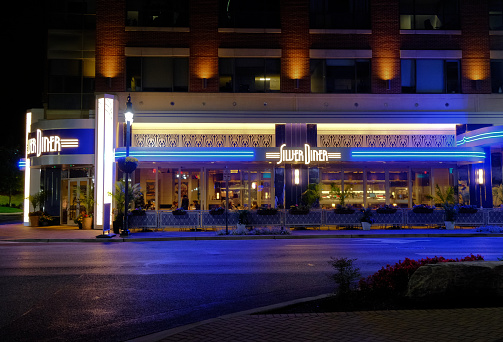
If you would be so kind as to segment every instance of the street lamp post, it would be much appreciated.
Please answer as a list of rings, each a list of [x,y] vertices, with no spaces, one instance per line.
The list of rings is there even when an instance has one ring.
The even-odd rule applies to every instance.
[[[125,113],[124,113],[126,124],[126,159],[129,155],[129,150],[131,142],[130,139],[131,124],[133,123],[133,119],[134,115],[132,107],[131,98],[128,94],[127,100]],[[129,172],[125,172],[125,209],[123,230],[120,236],[128,236],[130,233],[128,227],[128,219],[129,197]]]

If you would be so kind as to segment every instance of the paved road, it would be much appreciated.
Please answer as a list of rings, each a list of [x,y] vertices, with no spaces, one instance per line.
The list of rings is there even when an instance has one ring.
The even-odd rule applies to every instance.
[[[471,253],[484,255],[487,260],[495,260],[503,254],[501,248],[503,237],[489,238],[457,238],[329,239],[198,241],[131,242],[127,243],[0,243],[0,306],[5,309],[0,310],[0,341],[60,340],[85,341],[94,340],[113,341],[124,340],[234,312],[286,301],[330,292],[334,287],[327,276],[332,272],[327,262],[331,256],[345,256],[358,259],[363,275],[371,274],[382,266],[407,257],[417,258],[427,256],[462,257]]]

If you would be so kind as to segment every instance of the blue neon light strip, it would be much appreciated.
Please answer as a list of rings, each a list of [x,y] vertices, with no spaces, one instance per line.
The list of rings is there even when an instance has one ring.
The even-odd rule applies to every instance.
[[[19,160],[18,163],[18,168],[21,169],[25,168],[26,166],[26,160],[23,158]]]
[[[130,151],[130,156],[139,158],[144,157],[174,158],[177,159],[202,158],[207,161],[210,158],[214,158],[215,161],[222,160],[229,160],[227,159],[236,160],[242,159],[249,160],[253,160],[255,157],[255,151],[218,151],[214,150],[208,151],[134,151]],[[126,153],[125,151],[116,151],[115,158],[121,157],[125,157]]]
[[[485,153],[477,151],[352,151],[350,156],[357,158],[365,157],[368,158],[400,158],[411,157],[415,159],[424,159],[434,157],[453,158],[466,157],[485,158]]]
[[[498,138],[502,138],[503,136],[503,131],[494,131],[496,132],[491,132],[483,133],[468,137],[464,136],[461,140],[457,141],[457,145],[459,146],[464,144],[480,140],[487,139]]]

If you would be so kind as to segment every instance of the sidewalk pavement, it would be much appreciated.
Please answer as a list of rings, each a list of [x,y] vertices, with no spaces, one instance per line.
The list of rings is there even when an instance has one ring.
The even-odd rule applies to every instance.
[[[502,233],[477,233],[474,228],[448,230],[442,229],[371,229],[370,231],[325,229],[315,230],[311,229],[301,230],[292,230],[292,235],[218,235],[212,230],[202,231],[170,229],[144,232],[140,230],[132,231],[131,236],[121,238],[118,234],[111,238],[96,238],[102,234],[102,230],[82,230],[75,226],[61,226],[31,227],[25,226],[21,223],[0,224],[0,241],[23,242],[127,242],[150,241],[197,240],[259,239],[301,239],[324,238],[381,238],[456,237],[503,237]]]
[[[273,341],[277,342],[334,341],[408,341],[429,342],[458,341],[503,342],[503,307],[452,309],[371,311],[297,314],[262,314],[262,312],[304,301],[321,298],[317,296],[219,317],[137,338],[134,342],[162,341],[167,342],[200,342]],[[388,238],[427,237],[431,238],[450,237],[503,237],[503,234],[476,233],[474,229],[457,229],[453,230],[435,229],[374,229],[369,231],[355,230],[293,230],[292,235],[274,236],[221,236],[212,231],[177,231],[133,232],[131,236],[122,238],[118,236],[106,239],[95,237],[102,232],[98,230],[80,230],[73,226],[28,227],[18,223],[0,225],[0,241],[7,242],[113,242],[236,239],[272,239],[289,238],[293,239],[332,238]]]

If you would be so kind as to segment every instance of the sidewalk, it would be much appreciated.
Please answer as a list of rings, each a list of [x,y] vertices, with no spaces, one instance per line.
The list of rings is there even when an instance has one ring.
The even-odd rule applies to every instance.
[[[273,341],[277,342],[332,341],[416,341],[420,342],[437,341],[503,341],[503,326],[501,322],[503,315],[503,308],[477,308],[438,310],[403,310],[306,314],[259,314],[264,311],[316,298],[306,298],[290,302],[228,315],[160,332],[133,340],[137,342],[161,341],[166,342],[200,342]],[[98,230],[80,230],[75,227],[60,226],[48,227],[28,227],[17,223],[0,225],[0,241],[10,242],[109,242],[233,239],[285,239],[348,238],[464,237],[503,237],[503,234],[476,233],[474,229],[457,229],[448,231],[443,229],[413,229],[381,230],[293,230],[292,235],[278,236],[221,236],[212,231],[179,231],[133,232],[130,237],[122,238],[118,236],[108,239],[95,238],[102,233]]]
[[[20,223],[0,224],[0,241],[23,242],[119,242],[152,241],[195,240],[218,240],[241,239],[301,239],[324,238],[389,238],[448,237],[503,237],[503,234],[479,233],[472,229],[456,229],[452,230],[438,229],[373,229],[369,231],[357,230],[339,230],[329,229],[315,230],[311,229],[303,230],[292,230],[292,235],[217,235],[215,231],[188,231],[170,230],[143,232],[139,230],[133,231],[129,237],[121,237],[117,235],[112,238],[96,238],[103,232],[99,230],[80,230],[75,226],[28,227]]]

